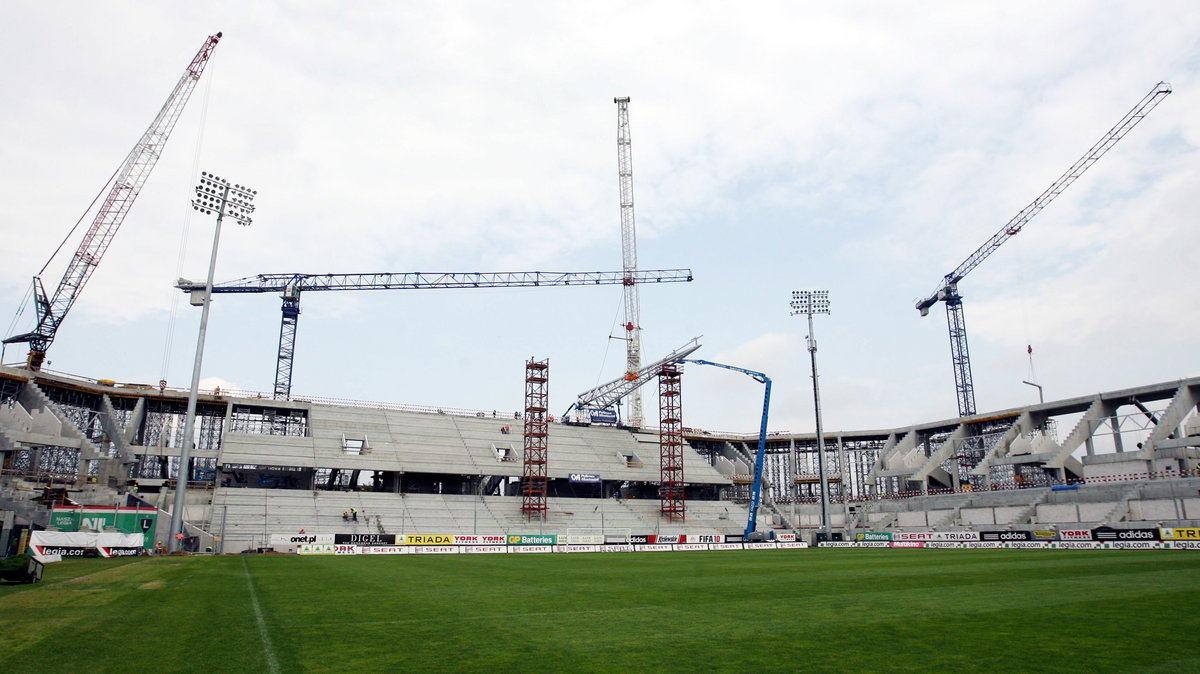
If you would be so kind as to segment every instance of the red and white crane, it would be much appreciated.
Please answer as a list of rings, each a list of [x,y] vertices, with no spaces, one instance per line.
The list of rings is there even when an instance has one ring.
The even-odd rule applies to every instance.
[[[628,112],[629,96],[613,99],[618,107],[618,134],[617,138],[623,266],[626,276],[623,283],[624,289],[625,340],[627,347],[626,379],[636,380],[641,369],[640,324],[640,300],[636,279],[637,257],[632,178],[632,159]],[[626,421],[628,425],[637,428],[643,425],[643,408],[640,388],[634,388],[628,395],[626,406]]]
[[[64,319],[95,270],[160,157],[164,146],[222,35],[220,31],[208,37],[193,58],[154,120],[138,141],[110,183],[111,187],[68,265],[53,295],[47,296],[40,277],[50,261],[33,277],[33,293],[37,322],[31,331],[9,337],[3,343],[28,343],[30,348],[26,365],[32,370],[40,370],[48,349]]]

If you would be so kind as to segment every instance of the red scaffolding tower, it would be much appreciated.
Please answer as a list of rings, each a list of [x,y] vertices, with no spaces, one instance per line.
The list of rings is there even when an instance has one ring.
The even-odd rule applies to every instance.
[[[685,521],[683,446],[680,379],[682,370],[673,362],[663,366],[659,374],[660,422],[660,513],[670,521]]]
[[[526,383],[524,429],[525,446],[523,475],[521,484],[522,502],[522,512],[527,520],[539,519],[545,521],[547,510],[548,457],[548,359],[538,362],[531,358],[526,364]]]

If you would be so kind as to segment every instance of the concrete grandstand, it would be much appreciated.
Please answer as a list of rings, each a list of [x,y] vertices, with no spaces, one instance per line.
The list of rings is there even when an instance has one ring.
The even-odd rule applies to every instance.
[[[719,534],[738,537],[746,526],[756,434],[714,433],[688,427],[684,460],[686,518],[676,522],[659,512],[659,435],[654,430],[557,422],[550,424],[546,518],[529,519],[521,506],[522,442],[519,411],[440,409],[346,401],[273,400],[253,393],[208,391],[200,399],[190,466],[179,466],[187,392],[0,366],[1,550],[20,530],[77,526],[90,520],[60,516],[67,509],[146,507],[160,516],[149,537],[162,544],[177,479],[186,474],[190,485],[185,515],[192,550],[232,553],[268,547],[274,534],[565,534],[569,531],[623,531],[635,534]],[[1200,527],[1200,377],[893,429],[826,433],[830,530],[818,532],[835,539],[863,531],[1004,531],[1016,528]],[[758,529],[814,538],[823,523],[814,434],[777,432],[768,438]]]

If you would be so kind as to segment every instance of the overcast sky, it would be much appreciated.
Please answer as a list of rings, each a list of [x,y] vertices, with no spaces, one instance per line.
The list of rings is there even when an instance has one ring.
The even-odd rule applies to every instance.
[[[225,34],[140,198],[49,350],[50,370],[121,381],[188,386],[199,315],[172,286],[177,276],[204,279],[214,223],[188,206],[202,169],[259,190],[253,226],[223,229],[217,281],[278,272],[611,271],[622,265],[614,96],[629,96],[638,256],[641,269],[691,268],[695,282],[641,286],[644,361],[651,361],[703,334],[697,357],[766,372],[774,381],[771,430],[813,431],[813,406],[804,318],[789,316],[791,290],[828,289],[833,313],[815,319],[824,421],[828,430],[887,428],[957,416],[944,308],[922,319],[912,305],[1060,175],[1162,79],[1175,91],[1073,186],[961,283],[979,412],[1037,402],[1033,380],[1054,400],[1195,375],[1200,194],[1200,4],[1189,2],[734,2],[412,3],[8,3],[0,59],[5,102],[0,112],[0,306],[11,319],[36,274],[156,114],[207,34]],[[550,358],[550,407],[565,410],[577,394],[624,372],[622,287],[308,293],[301,300],[293,394],[502,411],[523,407],[525,360]],[[280,318],[277,295],[218,296],[212,310],[203,375],[207,386],[271,391]],[[682,382],[685,426],[754,432],[761,412],[761,385],[734,372],[690,365]],[[42,277],[52,293],[68,259],[60,253]],[[657,389],[646,388],[647,419],[656,423]],[[24,361],[25,345],[9,345],[4,362]],[[31,308],[7,334],[30,328]]]

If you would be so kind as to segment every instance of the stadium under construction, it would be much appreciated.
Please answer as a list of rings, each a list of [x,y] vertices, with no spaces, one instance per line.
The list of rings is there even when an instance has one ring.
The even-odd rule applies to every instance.
[[[3,460],[3,545],[13,547],[23,530],[144,531],[146,548],[167,546],[167,518],[180,475],[189,477],[184,519],[188,549],[229,553],[278,547],[279,536],[371,540],[406,535],[489,537],[579,535],[639,542],[690,535],[712,540],[743,541],[758,434],[718,435],[683,427],[678,512],[663,497],[664,433],[609,423],[549,421],[543,438],[544,498],[539,507],[529,507],[526,409],[506,412],[291,400],[208,390],[198,400],[195,448],[185,467],[180,464],[188,392],[4,367],[0,369],[0,454]],[[774,433],[766,438],[757,532],[776,540],[851,539],[860,532],[953,531],[996,532],[1200,526],[1200,377],[900,428],[830,433],[826,439],[828,506],[823,505],[815,434]],[[123,512],[138,524],[120,525]]]
[[[159,113],[119,170],[55,291],[49,293],[35,275],[31,294],[37,325],[3,341],[30,346],[25,364],[0,366],[0,555],[22,550],[34,532],[138,537],[92,547],[98,550],[161,550],[224,553],[346,546],[424,546],[546,544],[603,549],[605,545],[802,545],[863,540],[963,541],[1113,539],[1200,539],[1200,377],[985,413],[977,412],[958,283],[1127,134],[1172,91],[1161,81],[1060,178],[956,268],[916,308],[924,315],[938,301],[946,304],[959,415],[897,428],[822,432],[811,316],[828,311],[828,294],[812,290],[793,295],[795,314],[807,314],[817,415],[815,433],[766,432],[771,380],[761,373],[690,358],[699,339],[648,365],[641,359],[640,285],[693,280],[688,269],[641,270],[637,261],[628,98],[615,98],[623,267],[615,272],[283,274],[212,283],[222,218],[249,225],[256,191],[203,172],[192,206],[217,220],[207,282],[178,282],[203,310],[192,384],[187,390],[47,371],[46,351],[132,206],[223,34],[205,39]],[[301,291],[597,285],[622,285],[626,366],[619,378],[581,396],[566,415],[549,414],[549,361],[526,362],[524,407],[516,410],[470,410],[292,397],[291,376]],[[279,292],[283,300],[277,367],[273,391],[198,390],[208,309],[215,292]],[[687,425],[681,411],[687,369],[711,364],[742,372],[766,385],[759,433],[711,433]],[[658,427],[644,423],[642,397],[657,388]]]

